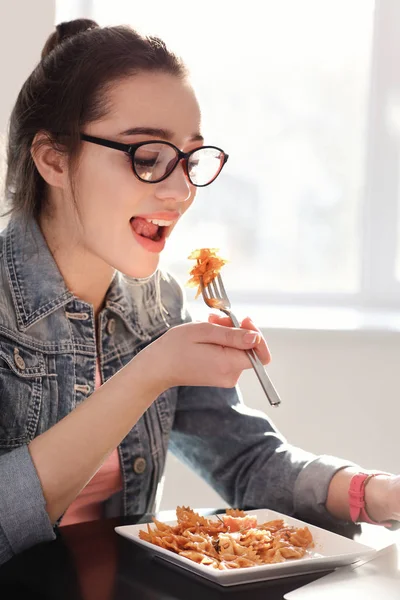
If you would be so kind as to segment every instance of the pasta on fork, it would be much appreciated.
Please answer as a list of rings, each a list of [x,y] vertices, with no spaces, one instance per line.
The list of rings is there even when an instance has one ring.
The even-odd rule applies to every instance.
[[[221,269],[228,261],[218,256],[218,249],[214,248],[202,248],[194,251],[187,257],[191,260],[196,260],[196,263],[189,273],[191,277],[186,285],[189,287],[197,287],[196,299],[201,294],[201,278],[205,287],[219,274]]]

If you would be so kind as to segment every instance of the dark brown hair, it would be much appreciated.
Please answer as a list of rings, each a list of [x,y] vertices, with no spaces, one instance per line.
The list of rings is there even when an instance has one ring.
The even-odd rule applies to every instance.
[[[37,170],[31,155],[32,144],[37,133],[42,131],[55,147],[68,155],[71,166],[75,164],[80,148],[80,132],[85,124],[101,118],[107,111],[107,90],[112,83],[140,72],[164,72],[180,77],[185,76],[186,70],[181,60],[166,48],[164,42],[155,37],[144,37],[129,27],[125,26],[99,28],[96,22],[84,18],[59,24],[46,42],[42,52],[42,59],[23,85],[11,115],[9,130],[6,183],[6,200],[10,208],[10,213],[20,214],[27,218],[40,215],[46,196],[46,184]]]

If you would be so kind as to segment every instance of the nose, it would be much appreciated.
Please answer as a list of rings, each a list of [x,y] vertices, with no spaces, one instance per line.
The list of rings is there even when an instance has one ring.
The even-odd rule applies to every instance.
[[[176,202],[184,202],[190,199],[194,190],[194,186],[191,185],[186,174],[184,162],[182,159],[176,166],[172,173],[164,180],[156,184],[156,196],[162,200],[173,200]]]

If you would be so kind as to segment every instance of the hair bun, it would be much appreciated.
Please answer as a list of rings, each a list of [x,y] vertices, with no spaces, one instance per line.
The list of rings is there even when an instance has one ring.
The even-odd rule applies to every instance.
[[[94,21],[89,19],[85,19],[77,19],[70,21],[61,23],[56,26],[56,30],[50,35],[45,44],[42,51],[41,56],[42,60],[46,56],[57,46],[67,39],[72,37],[75,35],[94,28],[99,28],[99,25]]]

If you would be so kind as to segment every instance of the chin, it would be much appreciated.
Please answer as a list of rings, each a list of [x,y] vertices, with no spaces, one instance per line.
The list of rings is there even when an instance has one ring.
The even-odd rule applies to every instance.
[[[140,260],[136,259],[135,264],[121,264],[115,267],[125,275],[132,278],[141,279],[145,279],[151,277],[156,271],[158,267],[159,263],[159,256],[153,256],[150,258],[146,257],[147,259]]]

